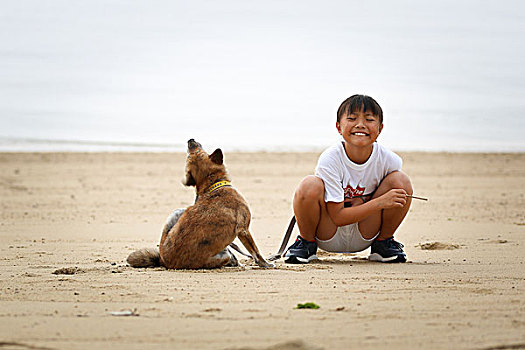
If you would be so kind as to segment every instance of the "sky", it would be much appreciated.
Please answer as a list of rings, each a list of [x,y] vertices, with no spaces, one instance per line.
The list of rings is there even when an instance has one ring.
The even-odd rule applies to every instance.
[[[385,128],[379,140],[395,150],[525,151],[523,113],[525,109],[525,46],[522,39],[525,29],[525,3],[520,1],[351,1],[104,1],[3,1],[0,25],[0,137],[11,139],[29,139],[183,145],[188,138],[196,138],[207,144],[238,150],[315,149],[326,147],[338,139],[335,127],[335,113],[340,103],[351,94],[360,93],[374,97],[385,111]]]

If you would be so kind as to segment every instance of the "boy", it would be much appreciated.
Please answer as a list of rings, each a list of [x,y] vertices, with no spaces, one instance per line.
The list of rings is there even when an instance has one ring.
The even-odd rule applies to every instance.
[[[383,115],[381,107],[373,98],[363,95],[353,95],[342,103],[337,112],[336,128],[344,140],[322,152],[313,175],[308,176],[301,181],[294,195],[293,207],[300,233],[295,243],[290,246],[285,254],[285,263],[307,263],[316,258],[317,247],[330,252],[359,252],[371,247],[370,260],[394,263],[406,261],[403,245],[392,238],[408,211],[411,203],[412,187],[409,177],[401,171],[402,161],[398,155],[375,142],[383,128]]]

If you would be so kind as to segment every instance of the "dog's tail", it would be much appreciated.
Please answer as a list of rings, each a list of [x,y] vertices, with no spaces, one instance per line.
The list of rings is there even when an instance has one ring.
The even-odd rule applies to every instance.
[[[133,252],[128,256],[127,261],[129,265],[136,268],[155,267],[161,266],[159,248],[144,248]]]

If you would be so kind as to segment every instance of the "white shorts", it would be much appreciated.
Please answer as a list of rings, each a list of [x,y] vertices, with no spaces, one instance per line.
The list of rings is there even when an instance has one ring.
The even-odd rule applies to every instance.
[[[328,240],[320,240],[316,238],[316,241],[319,248],[325,251],[340,253],[350,253],[362,251],[370,247],[379,234],[379,232],[371,239],[366,239],[362,237],[358,227],[358,223],[356,223],[345,226],[338,227],[334,236]]]

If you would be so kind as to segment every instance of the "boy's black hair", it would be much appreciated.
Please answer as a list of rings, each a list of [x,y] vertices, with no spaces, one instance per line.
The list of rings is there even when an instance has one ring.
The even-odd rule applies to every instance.
[[[371,97],[366,95],[361,95],[357,94],[348,98],[342,103],[338,109],[337,114],[337,122],[340,122],[341,118],[345,115],[360,111],[362,108],[364,113],[370,111],[374,115],[378,117],[381,125],[383,122],[383,113],[381,108],[377,102]]]

